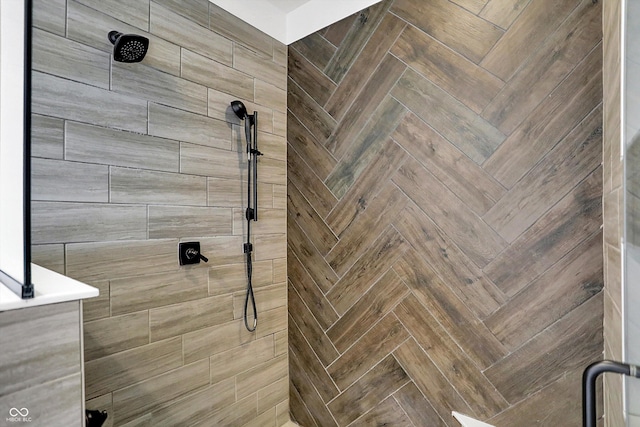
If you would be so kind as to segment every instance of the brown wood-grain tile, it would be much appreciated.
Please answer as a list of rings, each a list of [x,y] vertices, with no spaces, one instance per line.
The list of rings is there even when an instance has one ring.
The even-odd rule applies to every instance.
[[[479,15],[481,17],[504,29],[508,29],[513,22],[530,2],[532,0],[489,0]]]
[[[391,396],[390,396],[374,407],[368,412],[349,425],[353,427],[364,427],[374,425],[391,425],[401,427],[413,427],[412,422],[400,407],[396,400]]]
[[[348,32],[351,27],[359,15],[359,13],[355,13],[334,23],[319,32],[324,36],[324,38],[337,47],[341,44]]]
[[[334,82],[302,55],[298,53],[296,49],[291,49],[288,56],[288,74],[294,81],[300,85],[301,89],[311,96],[314,101],[323,106],[335,90],[337,86]]]
[[[393,4],[391,11],[432,36],[449,47],[477,63],[484,57],[503,34],[503,30],[480,18],[474,14],[451,2],[443,0],[424,2],[420,0],[398,0]],[[458,25],[443,25],[444,22],[458,22]]]
[[[295,149],[304,159],[314,159],[306,165],[317,175],[319,179],[324,181],[334,168],[337,162],[332,153],[329,152],[322,143],[318,141],[298,119],[297,117],[289,112],[287,116],[288,134],[290,139],[295,138],[295,148],[289,147],[289,149]]]
[[[398,363],[392,355],[389,355],[379,363],[335,399],[328,406],[340,424],[346,425],[371,409],[378,406],[383,399],[391,394],[404,385],[410,380],[407,374]]]
[[[324,105],[324,107],[335,119],[341,120],[352,102],[361,90],[365,90],[367,82],[375,71],[378,65],[382,62],[384,57],[406,24],[404,22],[393,15],[387,14],[383,19],[346,74],[335,91]]]
[[[343,352],[349,348],[351,344],[358,340],[370,327],[381,319],[395,307],[404,297],[409,291],[394,271],[390,270],[346,313],[327,331],[327,334],[339,351]]]
[[[410,419],[414,426],[419,427],[447,427],[447,425],[436,412],[430,402],[425,398],[412,381],[407,384],[393,394],[393,396]]]
[[[335,120],[326,112],[322,108],[311,96],[304,91],[302,87],[290,78],[287,85],[288,94],[287,103],[290,114],[294,114],[299,120],[311,133],[314,137],[320,141],[325,141],[331,134],[336,125]]]
[[[344,390],[411,336],[404,327],[393,314],[389,313],[356,342],[333,363],[327,369],[336,384],[342,390]]]
[[[333,56],[337,48],[326,39],[318,33],[312,33],[312,34],[295,42],[289,47],[296,50],[300,53],[318,68],[322,70],[325,68]]]

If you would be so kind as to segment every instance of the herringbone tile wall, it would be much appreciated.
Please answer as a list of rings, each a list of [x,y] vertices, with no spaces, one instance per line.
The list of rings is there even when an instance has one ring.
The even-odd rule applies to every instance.
[[[293,417],[303,426],[453,426],[452,409],[500,426],[581,426],[580,375],[586,364],[602,357],[602,107],[602,55],[601,6],[591,0],[386,0],[293,44],[289,49],[288,113],[288,232],[290,403]]]

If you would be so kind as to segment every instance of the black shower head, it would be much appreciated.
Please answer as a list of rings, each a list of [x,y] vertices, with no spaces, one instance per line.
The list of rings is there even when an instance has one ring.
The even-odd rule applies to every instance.
[[[108,38],[114,46],[114,60],[118,62],[123,62],[130,63],[142,61],[146,54],[149,44],[149,39],[143,36],[131,34],[123,34],[117,31],[109,31]]]
[[[247,110],[245,106],[241,101],[236,100],[231,102],[231,107],[236,116],[242,120],[246,118],[247,114]]]

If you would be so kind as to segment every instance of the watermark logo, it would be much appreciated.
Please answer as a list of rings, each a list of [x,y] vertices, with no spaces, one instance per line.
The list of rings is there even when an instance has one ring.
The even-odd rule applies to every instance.
[[[29,410],[26,408],[20,408],[12,407],[9,411],[9,417],[5,419],[8,422],[31,422],[32,418],[29,415]]]

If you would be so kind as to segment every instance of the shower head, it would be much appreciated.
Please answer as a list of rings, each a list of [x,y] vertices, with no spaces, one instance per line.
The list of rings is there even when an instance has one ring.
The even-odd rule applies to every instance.
[[[247,116],[247,110],[245,106],[241,101],[236,100],[231,102],[231,107],[236,116],[242,120],[246,118]]]
[[[117,31],[110,31],[108,37],[110,41],[114,46],[114,60],[118,62],[134,63],[142,61],[146,54],[149,44],[149,39],[143,36],[131,34],[123,34]]]

